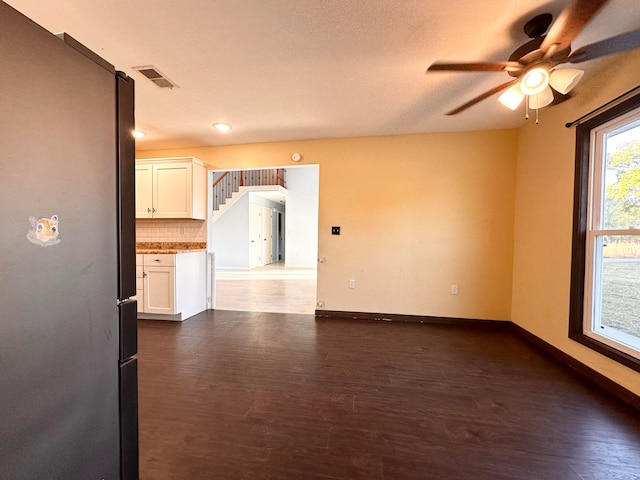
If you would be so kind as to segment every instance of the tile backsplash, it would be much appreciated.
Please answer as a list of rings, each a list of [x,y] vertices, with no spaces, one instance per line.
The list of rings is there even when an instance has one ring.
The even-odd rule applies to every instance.
[[[207,232],[206,221],[201,220],[179,219],[174,220],[160,219],[154,219],[150,220],[144,219],[138,219],[136,222],[136,242],[206,242],[207,238]]]

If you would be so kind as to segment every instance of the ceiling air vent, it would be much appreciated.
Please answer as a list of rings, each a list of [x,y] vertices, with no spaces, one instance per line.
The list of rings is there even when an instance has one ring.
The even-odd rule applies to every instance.
[[[178,86],[170,80],[164,75],[156,68],[152,66],[140,66],[138,67],[132,67],[133,69],[138,71],[158,86],[162,88],[173,88]]]

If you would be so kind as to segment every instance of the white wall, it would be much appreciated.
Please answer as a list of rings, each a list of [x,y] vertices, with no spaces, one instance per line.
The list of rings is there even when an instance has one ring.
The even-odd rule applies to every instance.
[[[241,196],[212,224],[211,249],[216,255],[216,268],[251,268],[250,233],[250,203],[270,208],[277,211],[284,212],[282,205],[267,199],[254,192],[248,192]],[[276,232],[276,218],[272,222],[272,227]],[[276,259],[275,241],[272,253]]]
[[[288,193],[286,206],[285,235],[285,266],[316,267],[318,251],[318,205],[319,183],[319,165],[286,168],[286,182]]]
[[[286,168],[286,187],[288,191],[286,207],[261,197],[258,193],[252,192],[239,198],[212,226],[212,249],[216,254],[216,267],[221,268],[250,268],[250,252],[248,248],[250,232],[249,203],[255,203],[285,212],[285,229],[284,254],[286,267],[316,267],[318,251],[318,207],[319,185],[319,165],[310,166],[290,167]],[[273,259],[277,258],[274,241]],[[274,220],[274,233],[276,230],[276,225]]]
[[[250,268],[250,249],[249,245],[250,235],[250,210],[249,205],[250,199],[250,195],[243,195],[220,217],[212,224],[212,244],[211,249],[216,255],[216,268]]]

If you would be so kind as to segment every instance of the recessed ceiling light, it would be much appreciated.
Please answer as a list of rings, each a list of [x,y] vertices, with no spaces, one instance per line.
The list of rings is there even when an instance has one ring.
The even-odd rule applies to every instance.
[[[144,133],[140,131],[136,130],[133,132],[133,136],[136,138],[140,138],[145,136],[145,133]]]
[[[227,124],[223,123],[216,123],[212,126],[218,130],[222,132],[225,132],[231,129],[231,126]]]

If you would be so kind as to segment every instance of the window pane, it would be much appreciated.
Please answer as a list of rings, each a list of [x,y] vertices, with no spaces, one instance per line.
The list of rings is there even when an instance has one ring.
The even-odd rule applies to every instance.
[[[604,224],[604,229],[617,229],[640,228],[640,121],[636,121],[607,133],[605,139],[605,190],[603,210]]]
[[[640,93],[596,115],[576,129],[576,171],[571,280],[570,321],[569,335],[572,339],[635,370],[640,372]]]
[[[600,252],[600,275],[596,275],[597,280],[596,293],[599,289],[600,295],[595,296],[600,308],[595,308],[594,332],[622,343],[636,350],[640,350],[640,236],[613,236],[601,237],[603,242],[595,242],[603,247],[595,249]]]

